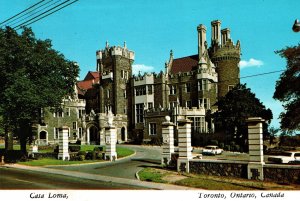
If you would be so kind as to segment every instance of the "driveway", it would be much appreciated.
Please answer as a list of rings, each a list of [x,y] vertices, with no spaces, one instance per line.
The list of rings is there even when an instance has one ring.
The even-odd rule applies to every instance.
[[[117,146],[129,148],[135,151],[136,154],[127,158],[121,159],[114,162],[103,162],[92,164],[85,164],[70,166],[47,166],[47,168],[51,168],[72,171],[77,171],[85,173],[96,174],[107,176],[111,176],[115,177],[131,179],[136,179],[135,174],[138,171],[146,167],[156,166],[160,166],[161,162],[161,147],[157,146],[152,146],[130,145],[119,145]]]

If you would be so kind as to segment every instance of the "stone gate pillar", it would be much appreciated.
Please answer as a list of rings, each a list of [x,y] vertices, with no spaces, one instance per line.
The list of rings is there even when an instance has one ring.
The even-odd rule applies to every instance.
[[[191,136],[191,125],[192,121],[187,119],[180,119],[176,122],[178,122],[178,141],[179,153],[179,157],[177,163],[177,170],[178,172],[181,171],[189,172],[189,160],[192,159],[192,155]]]
[[[252,117],[245,120],[248,124],[248,132],[249,152],[249,156],[248,171],[247,169],[248,175],[248,179],[260,180],[264,180],[263,171],[264,160],[263,149],[263,124],[262,124],[265,120],[259,117]]]
[[[174,123],[170,122],[170,117],[168,116],[166,116],[166,122],[163,122],[162,125],[162,138],[163,136],[162,155],[161,164],[164,165],[168,166],[170,164],[171,158],[172,153],[174,153]]]
[[[116,146],[117,140],[117,130],[115,126],[113,126],[113,115],[110,110],[110,112],[108,114],[108,125],[109,126],[105,127],[105,137],[106,147],[105,156],[105,160],[115,161],[117,158]]]
[[[61,160],[69,160],[70,158],[68,150],[68,132],[69,128],[65,126],[61,127],[63,128],[59,128],[59,148],[58,159]]]

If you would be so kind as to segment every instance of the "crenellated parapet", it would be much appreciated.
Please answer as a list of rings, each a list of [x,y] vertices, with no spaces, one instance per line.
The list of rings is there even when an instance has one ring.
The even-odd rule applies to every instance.
[[[123,47],[119,46],[114,46],[110,47],[107,42],[106,45],[105,49],[96,51],[96,56],[97,60],[103,60],[108,57],[115,56],[120,56],[126,58],[130,60],[134,60],[135,56],[135,52],[128,50],[125,42]]]
[[[225,43],[217,47],[212,54],[212,58],[213,62],[215,62],[223,60],[240,60],[241,50],[240,46],[240,42],[239,39],[235,45],[232,40],[229,38]]]

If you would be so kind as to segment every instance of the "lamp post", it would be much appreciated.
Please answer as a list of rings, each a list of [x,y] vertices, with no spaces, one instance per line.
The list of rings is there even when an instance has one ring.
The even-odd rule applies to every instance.
[[[293,25],[292,30],[295,32],[300,32],[300,23],[298,19],[296,19]]]

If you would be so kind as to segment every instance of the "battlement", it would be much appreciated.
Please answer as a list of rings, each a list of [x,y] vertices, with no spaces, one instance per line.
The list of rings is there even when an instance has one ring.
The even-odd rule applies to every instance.
[[[153,84],[154,82],[154,74],[152,73],[144,73],[144,75],[143,76],[139,74],[138,76],[134,76],[133,79],[134,77],[134,86],[144,85],[149,84]]]
[[[121,56],[128,59],[133,60],[134,60],[135,56],[135,54],[134,52],[127,49],[126,44],[125,42],[123,47],[119,46],[114,46],[110,47],[107,42],[104,50],[100,50],[96,51],[96,56],[97,60],[102,60],[109,56]]]

